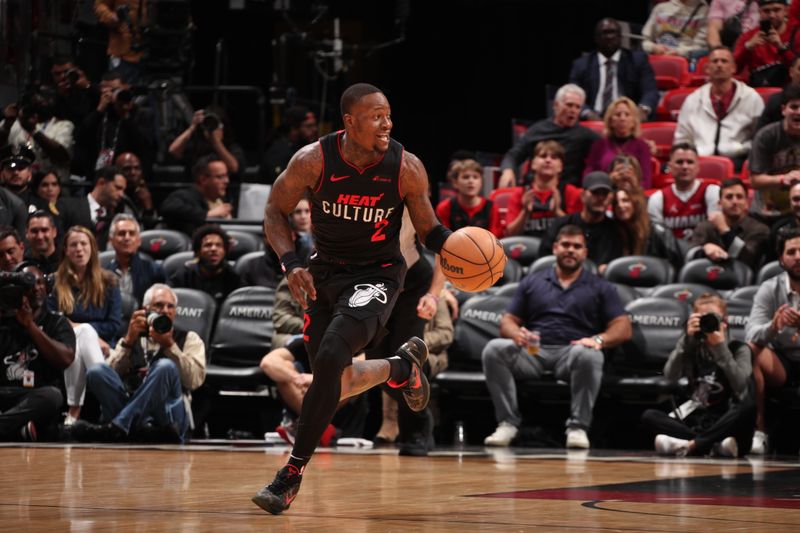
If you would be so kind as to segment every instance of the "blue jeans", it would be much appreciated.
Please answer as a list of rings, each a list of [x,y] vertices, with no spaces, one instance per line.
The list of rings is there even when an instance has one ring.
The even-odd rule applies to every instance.
[[[132,396],[128,394],[119,374],[106,364],[98,365],[87,371],[87,384],[100,403],[101,409],[101,421],[113,423],[127,434],[133,429],[149,423],[157,427],[172,427],[178,434],[183,443],[189,427],[189,423],[185,410],[179,372],[176,364],[168,358],[160,358],[152,364],[144,381]]]

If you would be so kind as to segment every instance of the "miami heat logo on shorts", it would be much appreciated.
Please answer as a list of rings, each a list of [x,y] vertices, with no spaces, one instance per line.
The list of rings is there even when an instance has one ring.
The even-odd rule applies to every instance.
[[[382,282],[375,285],[371,284],[359,284],[354,286],[355,292],[350,298],[348,302],[350,307],[363,307],[373,300],[377,300],[384,304],[387,304],[387,297],[385,285]]]

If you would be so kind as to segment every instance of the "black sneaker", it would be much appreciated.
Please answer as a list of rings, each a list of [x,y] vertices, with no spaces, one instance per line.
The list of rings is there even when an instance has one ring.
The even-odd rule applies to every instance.
[[[412,411],[419,412],[426,408],[429,400],[430,392],[430,386],[427,378],[422,370],[428,356],[428,350],[427,346],[423,340],[417,337],[412,337],[398,349],[395,355],[407,360],[411,365],[411,373],[406,383],[399,387],[403,394],[407,404]]]
[[[94,424],[84,420],[77,420],[73,425],[71,431],[71,437],[80,442],[96,442],[115,443],[128,441],[127,435],[122,429],[111,423],[101,424]]]
[[[277,474],[273,482],[263,488],[251,499],[256,505],[272,514],[278,514],[288,509],[295,498],[299,489],[302,478],[300,471],[294,466],[286,464]]]

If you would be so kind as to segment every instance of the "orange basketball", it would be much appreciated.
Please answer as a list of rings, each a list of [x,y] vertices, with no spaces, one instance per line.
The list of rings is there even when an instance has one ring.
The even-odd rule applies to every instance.
[[[502,246],[492,233],[482,228],[471,226],[467,226],[456,231],[448,237],[440,253],[440,264],[446,277],[456,288],[468,292],[480,292],[494,285],[502,276],[507,259]]]

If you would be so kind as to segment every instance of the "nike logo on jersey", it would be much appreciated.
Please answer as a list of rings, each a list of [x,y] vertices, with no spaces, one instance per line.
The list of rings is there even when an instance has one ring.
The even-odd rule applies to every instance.
[[[337,176],[334,174],[332,174],[330,180],[332,182],[334,182],[346,179],[350,177],[350,175],[338,176]]]

